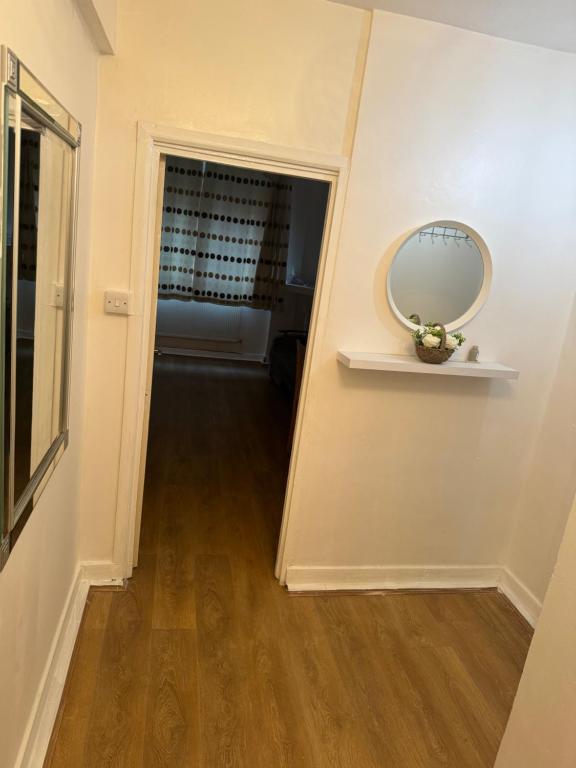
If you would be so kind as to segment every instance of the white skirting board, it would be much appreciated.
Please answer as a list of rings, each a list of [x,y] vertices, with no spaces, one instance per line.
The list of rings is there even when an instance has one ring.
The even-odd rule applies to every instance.
[[[501,569],[498,565],[480,566],[349,566],[335,567],[313,566],[288,566],[286,584],[289,591],[360,590],[468,588],[493,587],[497,585]]]
[[[19,753],[14,768],[42,768],[56,718],[82,617],[89,589],[92,586],[123,584],[122,580],[109,575],[112,571],[110,562],[82,564],[78,566],[62,613],[24,735]]]
[[[104,560],[102,561],[86,561],[81,564],[81,576],[82,580],[88,581],[90,586],[96,586],[119,585],[124,582],[121,576],[122,570],[120,566],[116,565],[111,561]]]
[[[498,585],[499,590],[503,593],[530,624],[533,628],[536,626],[542,607],[542,602],[510,571],[506,567],[502,567],[500,581]]]
[[[462,566],[343,566],[339,567],[321,566],[294,566],[287,567],[286,585],[289,591],[299,592],[332,591],[376,591],[380,590],[498,588],[533,627],[536,623],[541,609],[541,602],[507,569],[500,565]]]
[[[197,350],[159,345],[157,348],[162,355],[171,356],[169,355],[188,357],[203,358],[223,360],[230,360],[242,362],[266,363],[266,357],[264,354],[248,353],[222,352],[210,350]]]

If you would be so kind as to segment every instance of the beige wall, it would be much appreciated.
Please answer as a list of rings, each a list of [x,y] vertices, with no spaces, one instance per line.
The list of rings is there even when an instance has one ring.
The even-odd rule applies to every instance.
[[[126,346],[126,319],[102,314],[104,289],[127,286],[130,257],[137,121],[141,120],[334,153],[349,151],[354,123],[354,96],[358,89],[363,41],[367,36],[366,13],[316,0],[209,0],[172,0],[169,15],[164,5],[153,0],[121,0],[119,10],[118,57],[101,59],[93,266],[91,288],[88,355],[87,434],[82,496],[83,500],[82,554],[86,560],[108,561],[112,558]]]
[[[494,768],[572,768],[576,763],[576,638],[576,504],[572,511],[536,632],[534,636],[510,718]]]
[[[465,566],[504,563],[514,522],[521,533],[525,513],[534,517],[535,538],[513,559],[519,574],[542,599],[558,542],[558,531],[568,509],[563,488],[553,490],[553,523],[542,503],[520,510],[525,488],[537,486],[541,501],[548,480],[566,485],[576,449],[565,428],[560,444],[553,439],[553,428],[560,428],[558,405],[546,405],[554,386],[574,294],[576,274],[572,238],[576,201],[576,103],[565,96],[576,88],[576,58],[408,17],[376,12],[373,25],[342,235],[327,324],[313,372],[287,543],[288,564],[344,568],[342,580],[358,566]],[[337,349],[410,352],[409,334],[393,317],[386,298],[386,276],[391,257],[390,245],[410,228],[443,218],[466,222],[481,234],[492,251],[494,283],[486,307],[464,330],[468,344],[479,344],[482,359],[502,361],[521,370],[518,383],[347,371],[336,363]],[[537,439],[547,439],[545,452]]]
[[[576,458],[554,392],[564,392],[571,378],[570,361],[562,351],[572,304],[575,271],[569,239],[575,212],[576,182],[568,170],[576,157],[576,105],[564,97],[576,86],[575,57],[402,16],[376,12],[341,243],[327,321],[313,369],[287,545],[287,562],[299,566],[466,566],[507,564],[538,601],[543,598],[573,490],[570,471]],[[128,285],[137,120],[330,152],[350,151],[368,16],[318,0],[177,3],[169,17],[152,1],[121,0],[119,22],[119,56],[101,61],[97,171],[88,353],[87,435],[82,490],[81,557],[110,564],[114,556],[114,533],[126,344],[126,320],[102,314],[103,290]],[[385,284],[392,243],[409,229],[441,217],[467,222],[486,239],[494,260],[494,285],[484,311],[464,329],[469,344],[479,344],[483,358],[500,360],[521,369],[518,383],[442,379],[343,371],[334,360],[337,348],[409,352],[410,340],[387,306]],[[553,511],[543,507],[552,483]]]
[[[76,294],[70,424],[71,428],[70,445],[56,469],[0,576],[0,768],[12,768],[29,718],[55,633],[77,566],[77,504],[82,424],[86,294],[88,277],[89,239],[97,77],[97,56],[73,4],[59,0],[0,0],[1,42],[10,45],[32,71],[83,124]]]

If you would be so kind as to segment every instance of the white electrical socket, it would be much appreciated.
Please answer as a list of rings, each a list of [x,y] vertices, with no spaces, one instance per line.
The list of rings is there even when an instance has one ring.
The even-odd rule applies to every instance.
[[[130,293],[126,291],[108,290],[105,293],[105,297],[104,308],[106,313],[112,314],[129,315],[130,313]]]

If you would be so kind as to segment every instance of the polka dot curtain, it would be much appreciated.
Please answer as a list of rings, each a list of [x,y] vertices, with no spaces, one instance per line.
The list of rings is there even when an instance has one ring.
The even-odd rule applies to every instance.
[[[288,254],[291,186],[288,177],[199,161],[170,157],[166,161],[165,189],[162,228],[159,282],[159,296],[222,304],[251,306],[255,308],[272,309],[281,303]]]
[[[36,280],[37,241],[38,227],[38,203],[40,176],[40,133],[23,129],[21,143],[20,170],[19,242],[19,255],[18,278],[32,281]]]

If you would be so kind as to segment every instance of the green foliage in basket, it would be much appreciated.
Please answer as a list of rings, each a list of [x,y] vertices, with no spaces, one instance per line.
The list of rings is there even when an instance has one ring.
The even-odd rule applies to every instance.
[[[440,346],[442,337],[442,330],[439,326],[429,323],[420,326],[411,333],[417,346],[424,346],[430,348],[437,348]],[[457,332],[455,333],[446,333],[446,348],[452,350],[458,349],[466,340],[462,333]]]

